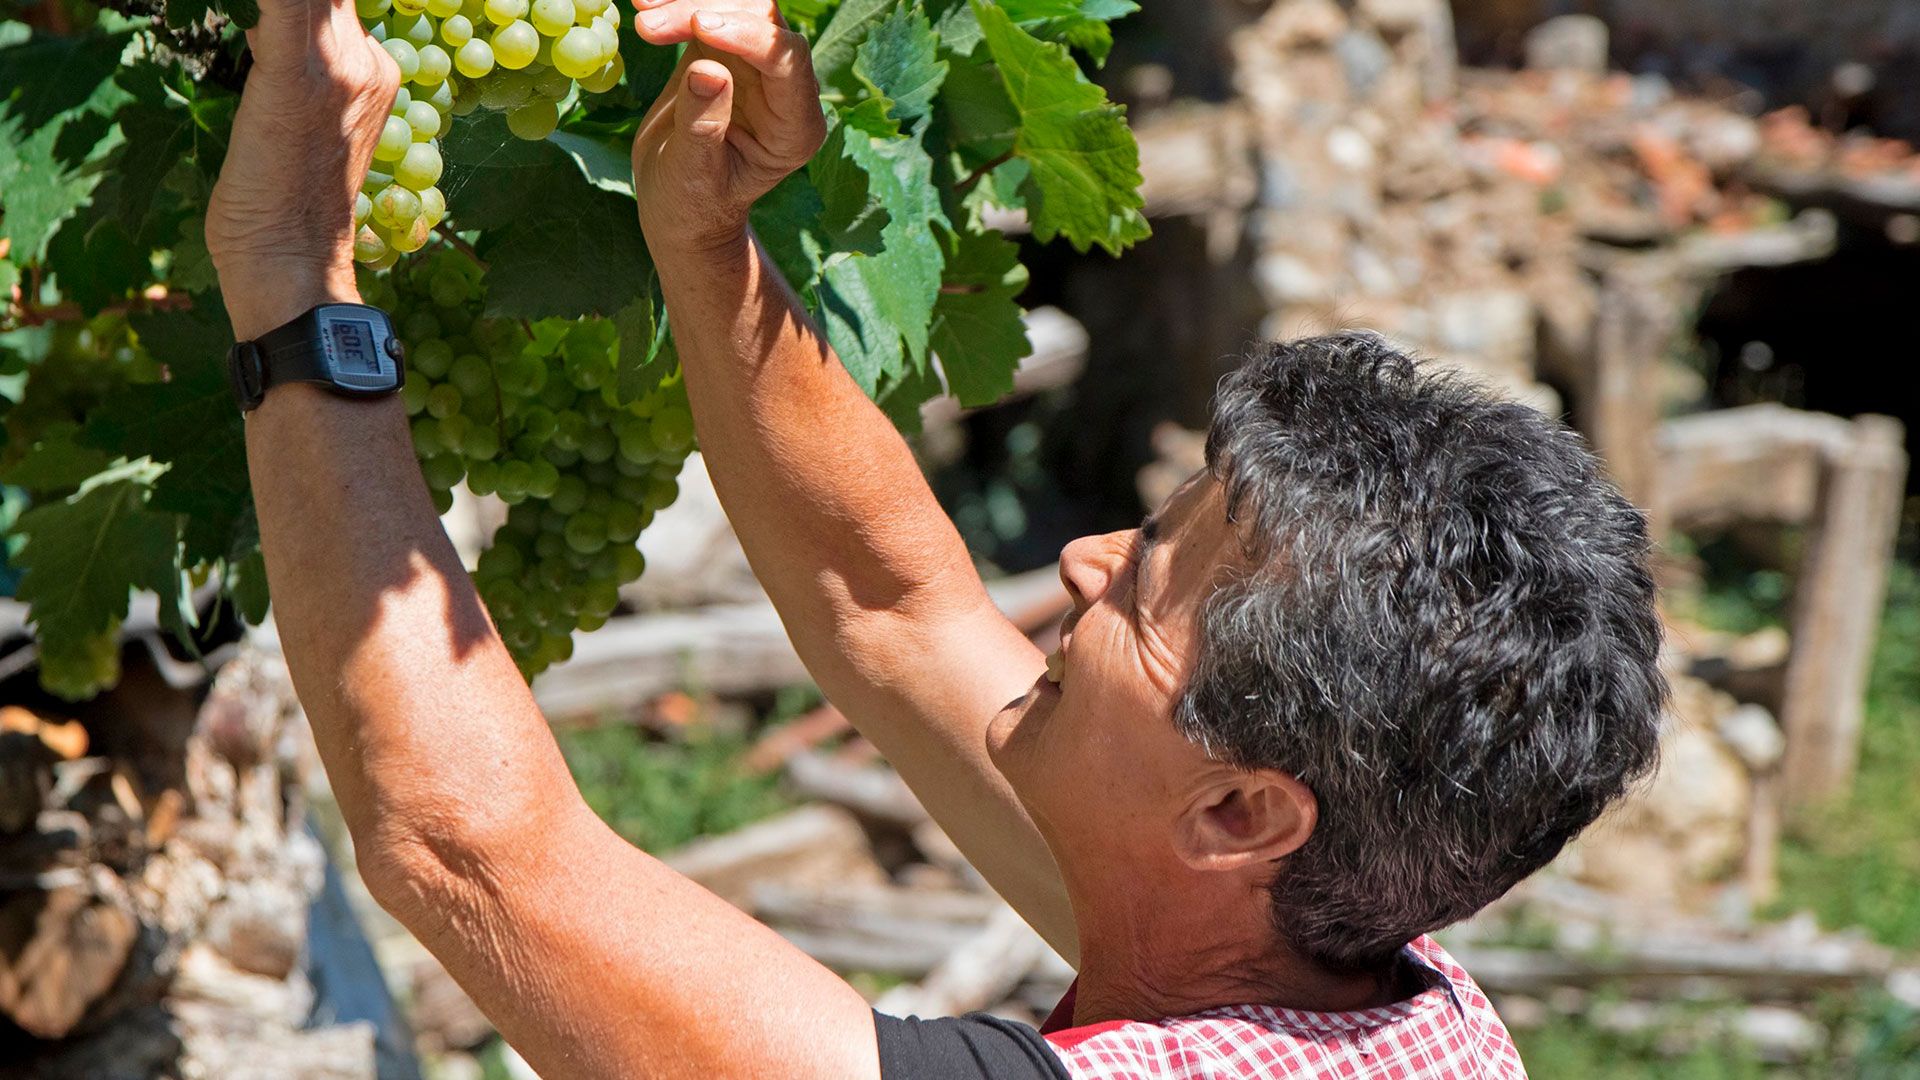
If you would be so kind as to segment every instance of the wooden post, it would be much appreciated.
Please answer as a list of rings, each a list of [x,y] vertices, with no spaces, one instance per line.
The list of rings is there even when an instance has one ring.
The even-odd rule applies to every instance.
[[[1908,463],[1902,446],[1903,426],[1889,417],[1865,416],[1853,422],[1853,439],[1824,453],[1817,500],[1797,581],[1781,716],[1787,744],[1782,776],[1785,805],[1793,811],[1842,794],[1850,787],[1858,759],[1866,684],[1885,594],[1888,562],[1896,537]]]
[[[1626,497],[1652,514],[1655,536],[1663,530],[1657,487],[1656,433],[1660,425],[1659,369],[1671,345],[1679,321],[1670,286],[1661,282],[1662,268],[1644,260],[1623,260],[1605,271],[1596,310],[1592,366],[1578,406],[1580,424]]]

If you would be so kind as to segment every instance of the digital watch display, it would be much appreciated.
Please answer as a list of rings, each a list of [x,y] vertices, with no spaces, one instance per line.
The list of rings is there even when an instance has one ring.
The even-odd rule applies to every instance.
[[[395,393],[404,384],[404,349],[386,313],[368,305],[338,303],[319,306],[255,340],[236,343],[228,353],[229,372],[236,400],[243,411],[258,407],[271,387],[291,382],[315,383],[347,396],[372,397]]]

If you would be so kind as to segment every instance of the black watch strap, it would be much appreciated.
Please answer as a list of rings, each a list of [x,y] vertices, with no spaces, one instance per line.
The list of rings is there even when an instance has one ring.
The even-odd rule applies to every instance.
[[[237,342],[229,353],[229,371],[236,399],[243,411],[257,407],[271,388],[298,381],[319,384],[342,394],[365,396],[392,393],[404,380],[401,345],[385,312],[365,305],[336,303],[318,306],[251,341]],[[335,368],[330,360],[329,321],[336,327],[342,322],[363,324],[363,358],[378,350],[383,364],[391,363],[390,379],[369,378],[370,371],[350,375]],[[385,333],[373,333],[376,320]]]

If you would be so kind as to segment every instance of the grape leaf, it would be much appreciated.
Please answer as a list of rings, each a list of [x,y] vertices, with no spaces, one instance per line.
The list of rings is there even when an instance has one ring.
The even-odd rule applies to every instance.
[[[455,126],[441,145],[448,172],[440,185],[447,196],[450,218],[461,230],[482,230],[475,249],[488,264],[489,314],[531,318],[613,315],[648,288],[652,268],[632,197],[604,189],[610,167],[606,149],[583,137],[569,137],[566,148],[550,140],[530,142],[511,137],[500,114],[470,117]]]
[[[827,243],[821,234],[821,224],[825,214],[824,199],[813,183],[811,170],[797,170],[757,201],[750,214],[750,221],[755,234],[790,285],[798,292],[808,291],[817,279]],[[863,205],[866,199],[864,176],[855,168],[848,168],[848,172],[860,178],[860,199]],[[835,156],[834,161],[845,161],[844,157]]]
[[[916,127],[928,117],[949,65],[937,58],[937,42],[924,10],[902,6],[874,26],[857,50],[851,73],[873,97],[887,99],[891,104],[887,115],[905,126]]]
[[[943,392],[938,373],[930,366],[907,371],[883,386],[875,397],[876,404],[898,429],[907,434],[918,434],[922,429],[921,406]]]
[[[88,202],[101,177],[95,166],[118,145],[120,136],[108,117],[131,97],[109,78],[126,42],[123,35],[96,35],[74,38],[35,37],[0,51],[0,164],[0,235],[12,242],[11,258],[24,263],[39,262],[58,225]]]
[[[1032,349],[1016,298],[1026,285],[1028,273],[1019,260],[1019,247],[996,232],[961,232],[948,237],[943,288],[936,304],[930,338],[949,388],[962,406],[975,407],[992,403],[1013,390],[1013,373]]]
[[[851,72],[857,49],[875,25],[894,8],[897,0],[844,0],[832,13],[825,27],[813,43],[811,51],[814,69],[819,85],[824,89],[831,88],[849,96],[858,87]]]
[[[103,634],[114,630],[127,613],[131,589],[150,589],[162,595],[162,612],[177,604],[182,591],[176,518],[147,507],[149,485],[159,467],[144,461],[125,464],[101,473],[69,499],[36,506],[19,517],[14,531],[25,540],[11,561],[23,571],[16,596],[29,605],[29,615],[44,650],[56,656],[72,656]]]
[[[1018,27],[1004,10],[977,0],[969,0],[981,25],[984,42],[998,70],[1009,99],[1022,118],[1013,151],[1030,165],[1029,181],[1023,186],[1034,236],[1044,242],[1063,235],[1082,252],[1095,243],[1114,255],[1149,234],[1141,197],[1138,147],[1124,121],[1124,109],[1107,101],[1102,90],[1086,80],[1064,46],[1040,41]]]
[[[26,453],[0,473],[0,482],[38,493],[71,490],[114,463],[113,455],[77,442],[78,427],[70,423],[57,423],[44,429],[35,443]]]
[[[131,385],[107,399],[89,417],[85,441],[129,457],[146,456],[168,468],[152,482],[150,507],[184,515],[187,563],[211,562],[226,556],[232,547],[235,531],[251,503],[243,428],[222,364],[208,355],[193,360],[177,359],[168,364],[173,377],[167,382]]]
[[[89,314],[126,297],[151,279],[150,248],[136,243],[110,211],[122,179],[111,175],[95,192],[101,198],[84,206],[62,223],[46,248],[45,264],[50,268],[62,292]]]
[[[678,361],[666,329],[663,311],[657,308],[655,297],[649,293],[637,297],[613,316],[613,322],[618,341],[615,391],[618,401],[623,404],[638,400],[654,390],[671,374]]]
[[[899,375],[908,364],[925,365],[927,353],[927,330],[939,288],[942,256],[931,225],[948,225],[932,176],[932,162],[917,137],[899,133],[885,98],[872,98],[839,115],[829,140],[866,173],[869,197],[887,212],[879,253],[852,255],[828,265],[821,290],[829,341],[864,389],[873,394],[882,374]],[[853,326],[853,319],[870,320],[870,325]]]

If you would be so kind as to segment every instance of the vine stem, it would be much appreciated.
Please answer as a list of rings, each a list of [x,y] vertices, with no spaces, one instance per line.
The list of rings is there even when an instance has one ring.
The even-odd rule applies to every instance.
[[[483,268],[486,266],[486,262],[478,256],[477,252],[470,243],[461,238],[451,229],[443,224],[435,227],[435,231],[449,244],[466,255]]]
[[[1010,150],[973,170],[966,178],[956,184],[954,189],[957,194],[964,194],[995,169],[1014,158],[1016,153]]]
[[[90,317],[78,304],[70,301],[52,305],[43,305],[24,301],[13,304],[7,321],[17,327],[33,327],[49,322],[74,320]],[[106,306],[94,314],[128,314],[145,312],[190,310],[193,306],[191,297],[187,294],[161,293]],[[36,280],[34,294],[38,292]]]

